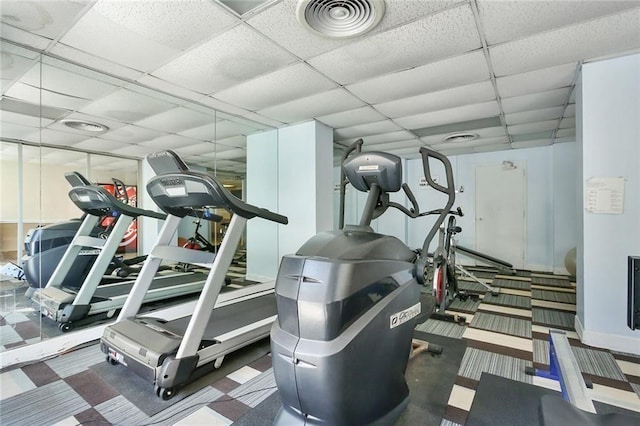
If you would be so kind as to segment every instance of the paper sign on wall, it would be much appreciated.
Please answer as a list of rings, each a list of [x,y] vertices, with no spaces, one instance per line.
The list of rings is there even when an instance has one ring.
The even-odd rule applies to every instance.
[[[622,214],[624,205],[624,178],[618,177],[594,177],[587,180],[585,205],[588,212],[599,214]]]

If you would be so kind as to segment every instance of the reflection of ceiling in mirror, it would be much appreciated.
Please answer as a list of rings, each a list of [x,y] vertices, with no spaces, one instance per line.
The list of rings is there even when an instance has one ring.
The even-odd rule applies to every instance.
[[[263,130],[269,127],[227,114],[220,114],[206,106],[148,89],[46,56],[40,64],[33,52],[2,42],[3,63],[0,135],[2,139],[89,152],[108,154],[131,158],[140,158],[162,149],[174,149],[189,163],[213,169],[220,173],[244,174],[246,167],[246,135]],[[104,125],[108,129],[98,134],[68,127],[63,123],[69,119]],[[69,159],[59,158],[60,162],[73,162],[73,154],[69,154]],[[217,153],[224,154],[218,163]],[[53,162],[56,158],[50,157],[46,162]]]

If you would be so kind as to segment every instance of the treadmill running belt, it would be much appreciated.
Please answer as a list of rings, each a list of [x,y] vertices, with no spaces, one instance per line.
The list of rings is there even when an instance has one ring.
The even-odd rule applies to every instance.
[[[158,277],[154,279],[150,287],[150,291],[163,288],[199,281],[205,282],[207,275],[202,273],[189,273],[179,275]],[[99,286],[94,293],[94,297],[103,300],[110,299],[119,296],[128,295],[133,287],[135,280],[131,280],[123,283],[103,286]]]
[[[271,293],[266,295],[214,309],[203,336],[203,340],[212,340],[221,335],[238,329],[245,326],[270,317],[277,314],[275,293]],[[192,316],[187,316],[162,324],[163,328],[178,335],[183,336],[190,320]]]

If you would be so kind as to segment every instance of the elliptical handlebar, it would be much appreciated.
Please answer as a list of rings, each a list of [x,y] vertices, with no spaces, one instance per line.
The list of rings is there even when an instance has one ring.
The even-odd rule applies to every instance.
[[[341,166],[340,185],[339,212],[339,222],[338,229],[344,229],[345,205],[346,187],[348,180],[345,175],[344,168]],[[341,164],[342,165],[347,158],[355,151],[360,153],[364,142],[362,138],[360,138],[350,145],[344,153],[341,160]]]

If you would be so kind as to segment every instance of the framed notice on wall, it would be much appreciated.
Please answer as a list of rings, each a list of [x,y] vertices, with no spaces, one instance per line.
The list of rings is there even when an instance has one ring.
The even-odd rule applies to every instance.
[[[585,208],[588,212],[598,214],[622,214],[624,205],[624,178],[620,177],[593,177],[587,180],[585,198]]]

